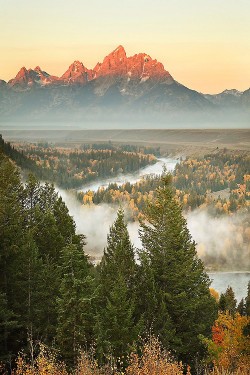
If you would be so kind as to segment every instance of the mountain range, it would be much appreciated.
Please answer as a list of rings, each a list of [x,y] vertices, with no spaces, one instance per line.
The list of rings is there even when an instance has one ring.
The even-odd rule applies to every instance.
[[[123,46],[119,46],[105,57],[102,63],[98,62],[93,69],[89,69],[79,61],[74,61],[61,77],[54,76],[44,71],[38,66],[32,70],[22,67],[15,77],[8,82],[0,79],[0,115],[2,120],[20,121],[69,120],[79,121],[83,120],[134,121],[154,121],[173,122],[177,121],[198,122],[234,121],[248,123],[250,118],[250,89],[241,92],[234,89],[225,91],[216,95],[203,94],[188,88],[176,81],[160,62],[144,53],[140,53],[128,58]]]

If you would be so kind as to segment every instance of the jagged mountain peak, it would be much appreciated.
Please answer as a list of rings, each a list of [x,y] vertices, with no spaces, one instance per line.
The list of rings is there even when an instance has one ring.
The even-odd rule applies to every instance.
[[[120,45],[104,58],[103,62],[96,65],[94,69],[95,74],[95,78],[113,76],[111,77],[125,78],[129,81],[135,79],[140,79],[142,83],[149,79],[166,81],[167,80],[173,82],[173,79],[169,73],[164,68],[163,64],[154,59],[154,61],[148,54],[144,53],[140,53],[130,57],[127,57],[126,52],[123,46]]]
[[[75,60],[69,67],[70,70],[76,72],[84,72],[87,68],[86,69],[82,62],[78,61],[80,60]]]
[[[111,52],[111,53],[115,53],[124,54],[125,53],[126,54],[124,47],[121,45],[119,45],[116,49]]]
[[[172,82],[174,81],[169,72],[165,70],[163,64],[159,62],[155,59],[152,59],[151,56],[145,53],[140,53],[128,58],[128,72],[131,77],[140,78],[144,82],[149,79],[158,80],[156,81],[162,80],[163,82],[167,80]]]
[[[33,69],[29,68],[29,69],[22,67],[17,74],[16,77],[8,82],[8,86],[15,88],[22,89],[31,88],[29,87],[36,86],[42,86],[54,83],[58,80],[58,78],[49,74],[41,69],[40,66],[37,66]]]
[[[26,67],[23,66],[18,72],[15,78],[26,76],[28,73],[28,69],[27,71]]]
[[[85,84],[89,81],[93,79],[93,70],[90,70],[84,66],[82,62],[75,60],[69,67],[67,71],[61,76],[61,79],[64,83],[69,84]]]
[[[124,76],[127,72],[127,58],[125,50],[122,46],[118,46],[118,47],[105,57],[102,63],[98,63],[94,69],[95,73],[95,77],[104,76],[111,76],[109,75],[118,76]]]
[[[24,89],[29,87],[41,85],[60,84],[66,85],[77,84],[85,84],[94,79],[98,79],[100,77],[105,77],[109,80],[109,77],[123,79],[130,81],[135,79],[144,82],[149,79],[168,81],[173,83],[173,79],[171,76],[164,68],[163,64],[152,58],[147,53],[140,53],[130,57],[127,57],[126,52],[123,46],[119,45],[103,59],[102,63],[98,62],[94,69],[89,69],[83,65],[82,61],[76,60],[70,65],[65,73],[59,78],[51,75],[41,69],[39,65],[32,69],[26,69],[26,67],[22,67],[15,77],[7,83],[9,86],[15,88],[15,87]]]
[[[18,72],[16,76],[8,82],[8,85],[12,87],[15,86],[25,87],[33,81],[33,77],[32,76],[31,71],[34,72],[31,69],[27,70],[26,67],[23,66]]]
[[[19,74],[23,72],[27,72],[28,71],[24,65],[23,68],[22,66],[17,74]]]

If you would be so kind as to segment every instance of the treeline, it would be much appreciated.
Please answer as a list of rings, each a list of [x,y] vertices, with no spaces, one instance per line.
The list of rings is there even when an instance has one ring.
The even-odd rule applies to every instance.
[[[90,191],[85,192],[81,191],[77,192],[77,199],[83,204],[95,204],[97,205],[101,203],[121,205],[129,209],[129,215],[131,219],[136,220],[143,217],[143,213],[145,208],[148,201],[152,199],[155,194],[156,189],[162,184],[160,176],[155,176],[149,175],[144,177],[138,182],[134,183],[127,182],[121,185],[117,185],[116,183],[110,183],[107,188],[100,187],[96,192]]]
[[[68,252],[73,248],[78,250],[82,255],[83,272],[91,268],[86,257],[82,251],[84,240],[83,236],[75,234],[75,224],[69,214],[67,208],[52,186],[47,184],[43,186],[33,177],[29,178],[24,187],[16,167],[0,151],[0,270],[0,351],[2,360],[11,361],[12,355],[17,353],[22,347],[26,348],[34,340],[40,339],[45,342],[51,343],[56,333],[58,314],[55,309],[57,296],[59,291],[63,269],[60,268],[63,251]]]
[[[126,144],[114,144],[110,141],[107,143],[94,143],[88,144],[86,143],[80,146],[81,149],[86,150],[90,149],[97,150],[117,150],[136,153],[149,154],[153,155],[160,158],[161,154],[160,147],[156,147],[142,146]]]
[[[12,160],[22,169],[26,169],[33,172],[35,174],[37,174],[39,169],[36,165],[35,161],[26,157],[23,151],[17,151],[9,142],[5,142],[0,133],[0,152],[4,153],[6,155]]]
[[[41,181],[47,181],[52,182],[63,188],[77,188],[85,184],[98,179],[115,176],[119,174],[132,173],[150,164],[155,163],[156,157],[148,151],[157,152],[157,149],[142,147],[140,148],[126,145],[114,147],[110,144],[84,145],[78,149],[73,149],[54,147],[50,146],[46,143],[34,144],[17,144],[15,147],[4,141],[1,136],[0,141],[0,149],[20,166],[24,172],[27,171],[32,173]]]
[[[16,145],[17,149],[4,141],[0,137],[0,148],[24,170],[32,172],[39,180],[52,182],[63,188],[78,188],[92,181],[109,177],[114,177],[118,174],[134,172],[143,167],[156,161],[153,155],[160,156],[160,148],[146,147],[131,145],[115,145],[111,143],[85,144],[74,150],[60,147],[55,147],[47,143],[29,144],[25,143]],[[233,151],[222,149],[206,155],[202,158],[196,158],[188,157],[177,164],[173,173],[173,181],[176,197],[182,205],[184,210],[192,210],[199,207],[209,207],[210,212],[214,215],[231,214],[239,210],[249,210],[250,194],[250,158],[249,153],[241,151]],[[159,175],[132,185],[128,182],[120,187],[113,183],[106,189],[100,188],[98,192],[80,192],[78,198],[83,204],[116,203],[125,202],[130,209],[132,218],[137,219],[141,216],[144,207],[144,203],[152,193],[159,182]]]
[[[177,164],[173,173],[173,184],[176,198],[182,206],[184,211],[193,210],[199,207],[207,207],[212,215],[231,214],[237,211],[242,210],[248,211],[250,206],[250,157],[248,153],[240,152],[230,152],[225,150],[214,154],[209,154],[201,159],[193,158],[189,157]],[[80,192],[76,195],[82,204],[93,204],[108,203],[123,204],[128,207],[131,213],[131,217],[135,220],[141,217],[145,206],[145,202],[153,197],[155,189],[160,184],[160,180],[159,176],[149,176],[134,184],[128,182],[120,186],[116,184],[112,183],[106,188],[100,187],[97,192]]]
[[[205,155],[204,158],[193,158],[189,157],[176,165],[174,172],[173,183],[176,189],[176,195],[182,204],[184,209],[193,209],[202,205],[207,206],[213,206],[217,215],[224,213],[232,213],[243,208],[246,208],[250,199],[250,157],[249,153],[241,151],[230,151],[225,149],[214,153]]]

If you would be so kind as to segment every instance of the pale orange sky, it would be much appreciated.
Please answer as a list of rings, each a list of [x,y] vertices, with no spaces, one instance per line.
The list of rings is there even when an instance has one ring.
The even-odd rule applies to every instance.
[[[32,68],[38,65],[49,73],[60,77],[74,60],[79,60],[90,69],[121,43],[129,56],[141,52],[145,52],[162,63],[177,81],[191,88],[204,93],[217,93],[230,88],[245,90],[250,87],[250,0],[153,0],[128,0],[121,2],[114,0],[76,0],[70,1],[62,0],[44,1],[18,0],[0,0],[0,79],[8,80],[14,77],[21,67]]]

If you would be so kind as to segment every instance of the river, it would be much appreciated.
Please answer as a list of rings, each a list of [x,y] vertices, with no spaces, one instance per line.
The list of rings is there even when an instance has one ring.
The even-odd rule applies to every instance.
[[[239,303],[241,299],[246,297],[247,295],[247,289],[248,283],[250,280],[250,272],[240,271],[237,271],[233,272],[209,272],[208,274],[210,278],[212,281],[211,287],[212,287],[221,294],[225,292],[228,286],[231,286],[235,294],[238,303]]]
[[[132,174],[121,174],[115,177],[99,180],[85,185],[78,189],[80,191],[86,191],[90,190],[96,192],[100,186],[106,188],[111,183],[115,183],[119,186],[127,182],[134,183],[138,181],[144,176],[155,174],[161,174],[163,170],[164,164],[169,172],[173,171],[175,167],[179,160],[171,158],[159,158],[156,163],[145,167],[141,169],[137,172]]]

